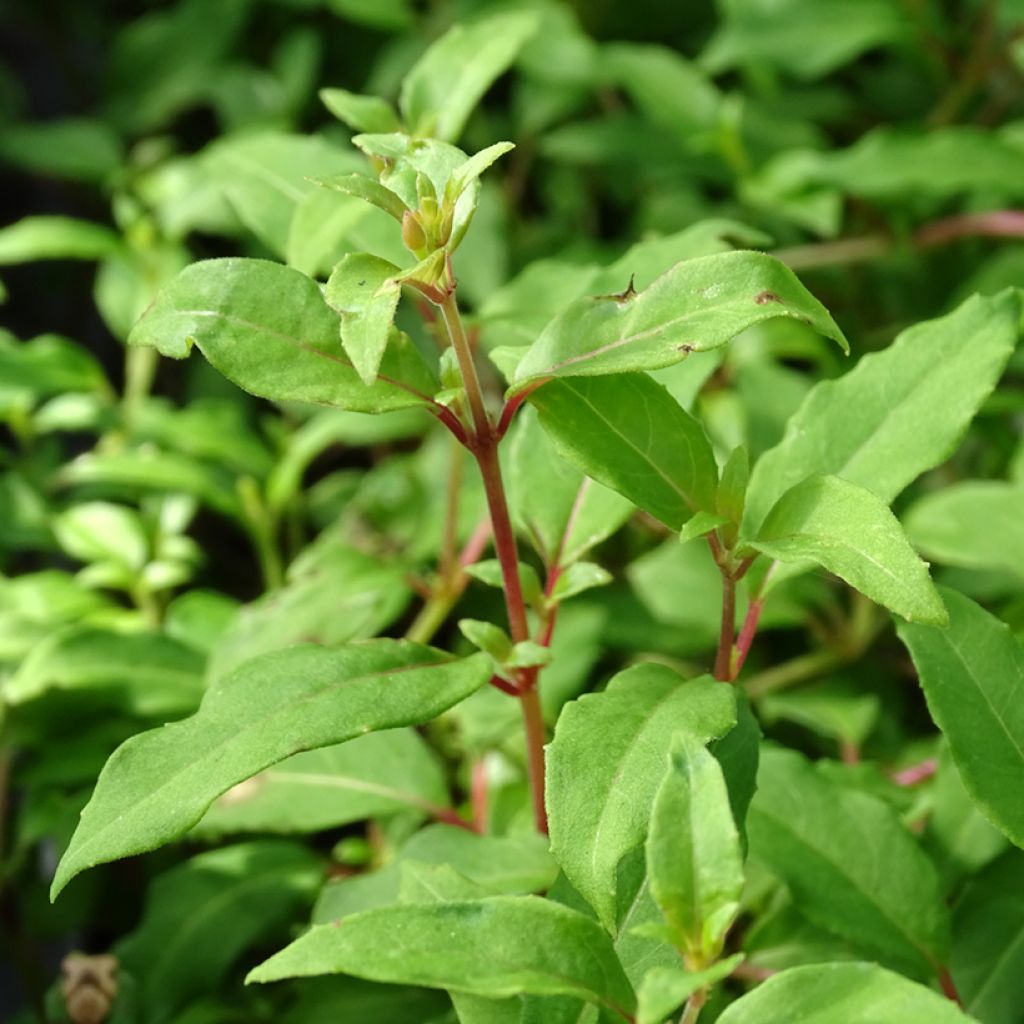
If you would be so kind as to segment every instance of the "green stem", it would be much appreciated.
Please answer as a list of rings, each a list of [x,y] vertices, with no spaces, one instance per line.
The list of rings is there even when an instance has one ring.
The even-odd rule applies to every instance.
[[[159,356],[157,350],[148,346],[128,346],[125,355],[125,379],[121,405],[123,421],[126,428],[130,434],[136,420],[140,407],[150,393],[158,364]]]
[[[709,992],[709,988],[705,986],[694,991],[687,1000],[682,1014],[678,1024],[696,1024],[702,1009],[706,1004]]]

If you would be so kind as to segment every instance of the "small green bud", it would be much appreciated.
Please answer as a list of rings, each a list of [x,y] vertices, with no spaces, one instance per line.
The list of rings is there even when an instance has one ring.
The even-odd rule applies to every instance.
[[[427,248],[427,236],[419,217],[412,210],[406,210],[402,219],[402,238],[406,248],[415,254],[420,255]]]

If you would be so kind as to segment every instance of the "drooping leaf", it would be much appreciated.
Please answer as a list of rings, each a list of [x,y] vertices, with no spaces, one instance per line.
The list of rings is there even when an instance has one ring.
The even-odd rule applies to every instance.
[[[232,787],[215,801],[194,830],[205,835],[244,832],[297,833],[314,832],[373,817],[391,815],[404,810],[427,815],[448,805],[449,797],[440,764],[416,732],[406,729],[395,729],[359,737],[345,743],[297,754]]]
[[[625,856],[642,845],[646,836],[651,804],[664,775],[664,756],[675,733],[685,732],[702,742],[724,734],[735,722],[735,699],[730,689],[705,677],[687,682],[667,667],[646,663],[617,674],[604,692],[585,695],[563,709],[548,754],[547,799],[552,850],[566,875],[608,928],[614,927],[616,912],[616,870]]]
[[[785,493],[768,514],[756,538],[748,542],[751,547],[782,562],[814,562],[837,575],[866,596],[908,620],[941,625],[947,621],[942,602],[930,579],[927,567],[915,553],[893,513],[871,491],[837,477],[817,476],[808,478]]]
[[[964,430],[998,380],[1015,345],[1019,329],[1020,301],[1015,290],[990,298],[975,296],[948,315],[907,328],[885,351],[865,356],[850,373],[815,386],[788,425],[782,441],[758,460],[753,471],[747,496],[745,529],[752,534],[782,493],[813,474],[834,475],[869,489],[888,504],[917,476],[948,458]]]
[[[395,341],[384,356],[381,375],[373,387],[365,386],[340,346],[338,317],[325,302],[316,284],[298,271],[263,260],[226,258],[199,262],[187,267],[162,291],[154,304],[133,330],[128,343],[153,345],[171,358],[184,358],[194,343],[220,372],[244,389],[262,397],[336,406],[354,411],[377,412],[425,404],[435,387],[429,371],[407,340]]]
[[[428,721],[481,686],[489,678],[489,661],[483,655],[452,662],[433,649],[405,642],[380,640],[333,649],[295,647],[254,659],[214,685],[194,717],[162,729],[135,736],[118,749],[107,764],[53,880],[54,897],[77,873],[97,864],[153,849],[195,825],[218,795],[291,754],[341,742],[367,732]]]
[[[655,797],[646,847],[646,857],[652,895],[660,907],[677,946],[686,950],[697,964],[709,964],[719,956],[727,932],[739,911],[744,879],[740,842],[721,766],[699,741],[682,731],[674,740],[669,757],[669,769]]]
[[[453,143],[459,137],[470,114],[489,87],[511,64],[524,43],[536,30],[537,21],[529,11],[497,15],[468,24],[457,24],[431,46],[403,80],[399,105],[409,130],[415,134]]]
[[[589,376],[657,369],[683,361],[690,355],[724,345],[748,327],[781,316],[796,317],[847,349],[845,337],[822,305],[810,294],[787,267],[765,253],[736,251],[686,260],[675,265],[638,293],[579,298],[551,321],[516,368],[513,390],[545,377]]]
[[[504,998],[524,993],[543,995],[570,995],[630,1012],[636,999],[612,948],[611,938],[591,919],[551,901],[529,896],[505,896],[447,903],[397,905],[347,916],[342,926],[318,926],[249,973],[249,981],[264,982],[290,977],[340,972],[380,981],[437,987],[492,998]]]
[[[951,1001],[935,992],[874,964],[862,963],[828,963],[792,968],[772,977],[729,1007],[718,1019],[719,1024],[971,1024],[972,1020]]]
[[[284,935],[286,926],[306,911],[321,880],[322,868],[315,854],[301,846],[280,840],[262,840],[204,852],[156,878],[149,892],[141,924],[114,948],[123,968],[141,982],[140,994],[147,1018],[155,1023],[172,1018],[177,1009],[216,989],[241,954],[259,941]]]
[[[316,183],[324,187],[341,193],[359,198],[379,208],[400,222],[404,213],[407,208],[398,196],[373,179],[360,174],[348,174],[329,178],[316,179]]]
[[[561,455],[587,475],[624,496],[675,531],[698,510],[714,510],[718,474],[713,452],[701,425],[676,402],[667,391],[644,374],[625,374],[599,378],[551,381],[530,397],[542,424]]]
[[[915,663],[931,715],[948,740],[951,753],[967,789],[986,816],[1018,846],[1024,846],[1024,809],[1019,798],[1019,783],[1024,767],[1024,710],[1018,698],[1024,681],[1024,651],[1009,627],[960,593],[945,588],[942,593],[951,618],[947,630],[921,624],[900,624],[899,633]]]
[[[928,979],[944,959],[949,939],[949,918],[935,869],[890,807],[871,795],[832,783],[796,752],[767,748],[762,754],[757,789],[747,817],[751,855],[762,861],[787,884],[800,910],[814,923],[848,939],[885,962]]]

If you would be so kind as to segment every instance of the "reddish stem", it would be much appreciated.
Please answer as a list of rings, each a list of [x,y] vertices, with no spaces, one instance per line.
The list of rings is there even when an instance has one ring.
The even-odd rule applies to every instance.
[[[488,782],[487,763],[485,758],[478,758],[473,763],[471,773],[471,804],[473,812],[473,821],[476,831],[482,834],[486,832],[488,809]]]
[[[962,1008],[964,1005],[953,980],[948,968],[943,966],[938,968],[938,978],[941,989],[946,997]]]
[[[431,805],[425,809],[439,822],[473,832],[479,831],[474,824],[467,821],[458,814],[454,809]]]
[[[765,603],[763,598],[750,599],[747,610],[736,644],[736,653],[734,669],[734,678],[738,676],[746,660],[756,634],[761,614]]]
[[[978,236],[987,237],[1024,237],[1024,211],[1014,210],[998,210],[954,215],[925,225],[914,233],[914,242],[918,247],[925,248],[945,244],[961,238]]]
[[[732,656],[735,631],[736,601],[736,581],[733,575],[723,568],[722,573],[722,608],[720,634],[714,669],[714,677],[721,681],[730,682],[734,677],[732,669]]]
[[[493,674],[489,680],[489,684],[504,693],[511,696],[520,696],[520,689],[497,674]]]
[[[892,781],[901,786],[907,787],[917,785],[934,776],[938,767],[937,759],[931,758],[891,774]]]
[[[547,380],[546,379],[531,384],[505,402],[496,429],[496,436],[498,440],[503,438],[510,426],[515,414],[528,397]]]

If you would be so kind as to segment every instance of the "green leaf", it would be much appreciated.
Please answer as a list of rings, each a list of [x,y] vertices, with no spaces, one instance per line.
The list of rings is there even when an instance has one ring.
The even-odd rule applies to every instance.
[[[35,174],[72,180],[99,183],[120,166],[123,158],[123,147],[117,132],[104,120],[83,118],[63,118],[58,120],[5,124],[0,140],[0,160]]]
[[[784,439],[754,466],[747,498],[745,531],[753,534],[771,507],[788,489],[812,474],[834,475],[868,488],[888,504],[919,474],[945,461],[960,441],[965,428],[998,381],[1017,340],[1021,311],[1018,293],[1009,290],[993,298],[975,296],[946,316],[904,330],[885,351],[863,357],[852,371],[835,380],[818,383],[789,422]]]
[[[762,252],[736,251],[681,261],[638,293],[581,298],[566,308],[550,322],[517,367],[512,391],[517,391],[532,381],[552,376],[589,376],[663,368],[685,360],[689,355],[725,345],[749,326],[778,317],[792,317],[809,323],[814,329],[848,349],[844,336],[825,309],[783,264]]]
[[[321,924],[345,918],[356,911],[397,902],[400,894],[401,865],[408,862],[430,865],[447,865],[492,895],[533,893],[549,889],[557,876],[557,867],[549,851],[546,838],[531,832],[506,836],[483,835],[449,825],[435,824],[415,833],[399,850],[394,860],[384,868],[368,875],[329,882],[322,891],[313,914],[313,924]],[[374,890],[368,898],[365,889],[361,895],[355,891],[360,883],[368,884]]]
[[[646,847],[646,855],[651,893],[664,915],[677,946],[685,951],[691,962],[704,967],[719,957],[727,933],[739,910],[744,879],[740,839],[732,814],[725,780],[718,762],[699,741],[683,732],[674,738],[669,758],[669,769],[655,797]]]
[[[747,823],[751,856],[761,860],[786,883],[802,913],[814,923],[844,937],[896,967],[928,978],[944,960],[949,939],[949,918],[934,867],[891,808],[876,797],[831,782],[796,752],[767,748],[762,752],[757,791],[749,809]]]
[[[395,278],[402,272],[393,263],[365,253],[346,255],[334,269],[327,284],[324,295],[328,305],[341,315],[341,340],[346,352],[366,386],[373,386],[388,341],[401,291],[401,282]]]
[[[717,473],[713,452],[700,424],[691,416],[662,387],[642,373],[601,378],[551,381],[531,396],[531,403],[537,408],[541,424],[554,442],[557,452],[589,476],[621,494],[675,531],[698,510],[714,511]]]
[[[21,343],[5,333],[0,333],[0,400],[6,399],[11,392],[24,390],[29,393],[32,401],[69,392],[97,393],[104,396],[110,394],[110,387],[100,364],[83,346],[55,334],[44,334]]]
[[[592,562],[576,562],[566,568],[559,576],[550,596],[552,603],[560,603],[587,590],[609,584],[613,577],[606,569]]]
[[[398,116],[391,104],[385,100],[375,96],[360,95],[341,88],[325,88],[318,91],[319,98],[331,113],[348,126],[358,132],[385,133],[399,131],[401,126]]]
[[[393,192],[374,180],[361,174],[348,174],[327,178],[313,179],[318,185],[346,195],[358,197],[382,210],[400,222],[407,208],[400,198]]]
[[[765,519],[757,538],[748,542],[751,547],[782,562],[812,561],[838,576],[865,595],[907,619],[941,626],[948,620],[941,600],[930,579],[927,568],[912,549],[899,523],[885,504],[868,490],[837,477],[821,476],[808,478],[784,494]]]
[[[490,587],[501,589],[505,583],[499,559],[486,559],[464,568],[466,574]],[[543,588],[536,571],[533,566],[527,563],[519,562],[519,573],[524,598],[527,604],[532,604],[543,596]]]
[[[1008,853],[967,882],[954,910],[954,938],[950,961],[950,971],[966,1010],[986,1024],[1015,1024],[1024,994],[1024,866],[1024,855],[1015,850]]]
[[[59,544],[71,556],[85,562],[108,560],[136,571],[141,570],[148,557],[150,546],[143,523],[136,510],[106,502],[87,502],[72,506],[53,520],[53,529]]]
[[[673,1014],[699,988],[712,985],[729,976],[743,959],[743,954],[736,954],[702,971],[691,973],[675,967],[653,967],[645,974],[638,992],[637,1024],[660,1024]]]
[[[350,148],[337,148],[319,137],[277,132],[246,132],[220,139],[203,151],[204,165],[217,182],[241,222],[277,256],[284,257],[287,250],[290,226],[298,205],[306,194],[317,188],[311,179],[334,176],[343,171],[359,171],[362,163]]]
[[[912,543],[927,556],[943,564],[972,569],[1006,571],[1024,577],[1024,485],[998,481],[969,481],[950,486],[927,495],[913,505],[905,516],[904,526]]]
[[[340,348],[338,316],[326,304],[315,282],[297,271],[265,260],[227,258],[193,263],[168,284],[132,332],[128,344],[151,344],[172,358],[184,358],[195,343],[214,367],[237,385],[261,397],[337,406],[353,411],[376,412],[427,404],[435,385],[425,365],[407,340],[397,341],[384,355],[381,377],[372,388],[365,385]]]
[[[504,896],[450,903],[397,905],[347,916],[342,927],[318,926],[251,972],[247,981],[264,982],[291,977],[341,972],[378,981],[417,984],[498,999],[525,993],[544,995],[570,995],[630,1012],[635,999],[606,933],[592,920],[557,903],[530,896]]]
[[[0,229],[0,265],[17,264],[41,260],[77,259],[90,261],[102,259],[117,252],[121,246],[121,240],[107,226],[63,216],[35,216],[24,218]]]
[[[471,183],[477,179],[496,161],[502,156],[515,148],[513,143],[505,141],[496,143],[475,154],[464,163],[454,169],[451,174],[446,188],[445,202],[454,202]]]
[[[279,840],[263,840],[205,852],[160,875],[151,886],[141,924],[114,947],[122,968],[138,978],[147,1021],[159,1022],[172,1018],[177,1009],[217,989],[242,954],[257,944],[283,937],[286,927],[307,910],[321,881],[322,868],[315,854],[298,845]]]
[[[70,707],[74,693],[87,695],[91,703],[108,706],[129,714],[160,719],[177,717],[194,711],[203,693],[202,673],[203,659],[196,651],[168,637],[154,633],[120,633],[84,624],[77,624],[49,634],[36,645],[4,684],[4,700],[11,705],[23,704],[53,690],[61,691]]]
[[[516,523],[527,533],[545,563],[567,565],[582,557],[593,547],[617,531],[633,512],[633,504],[615,492],[585,477],[558,456],[548,435],[540,425],[535,410],[527,406],[518,415],[513,434],[508,438],[505,464],[511,511]]]
[[[701,57],[701,63],[712,73],[717,74],[740,65],[768,65],[801,79],[817,79],[851,61],[865,51],[882,45],[902,43],[909,38],[912,28],[899,7],[886,0],[859,0],[855,5],[839,0],[724,0],[719,5],[722,15],[722,23]]]
[[[530,12],[517,12],[497,15],[467,24],[457,24],[431,46],[407,75],[402,84],[399,106],[411,133],[453,143],[459,137],[470,114],[490,86],[513,62],[524,43],[536,30],[537,20]]]
[[[412,730],[397,729],[358,737],[348,742],[297,754],[232,787],[215,801],[194,830],[204,835],[244,832],[299,833],[320,831],[353,822],[408,811],[427,815],[450,802],[441,766],[422,738]]]
[[[1017,698],[1024,680],[1024,649],[1008,627],[968,598],[952,590],[942,590],[950,616],[948,629],[940,630],[930,626],[901,624],[898,633],[912,655],[932,717],[948,739],[951,753],[967,789],[987,817],[1018,846],[1024,846],[1024,813],[1019,796],[1019,781],[1024,768],[1024,709]]]
[[[718,1019],[718,1024],[971,1024],[971,1020],[953,1002],[933,991],[873,964],[863,963],[829,963],[794,968],[775,975],[727,1008]]]
[[[461,632],[472,644],[489,655],[500,664],[508,658],[512,650],[512,643],[507,633],[501,627],[489,622],[467,618],[459,620],[458,625]]]
[[[644,844],[651,804],[664,775],[664,757],[673,736],[680,730],[702,742],[726,733],[735,723],[735,698],[730,689],[705,677],[687,682],[665,666],[645,663],[615,675],[604,692],[586,695],[564,707],[548,752],[547,799],[552,850],[570,881],[595,909],[606,927],[613,928],[616,914],[616,870],[624,857]]]
[[[174,725],[133,737],[115,752],[100,775],[96,789],[55,875],[52,892],[54,896],[78,873],[94,865],[156,848],[192,827],[221,793],[292,754],[352,739],[367,732],[426,722],[470,694],[488,680],[490,663],[483,655],[452,663],[433,649],[398,641],[380,640],[334,649],[295,647],[253,659],[212,687],[195,716]]]

